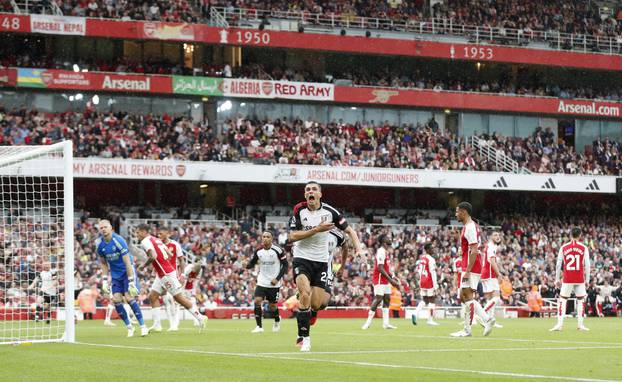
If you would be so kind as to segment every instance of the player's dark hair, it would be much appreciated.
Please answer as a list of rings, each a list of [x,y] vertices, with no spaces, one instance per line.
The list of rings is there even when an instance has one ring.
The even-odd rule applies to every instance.
[[[379,237],[378,241],[380,245],[386,245],[384,244],[390,245],[391,243],[391,239],[388,235],[384,234]]]
[[[431,253],[433,247],[432,243],[427,243],[424,245],[424,249],[427,254]]]
[[[274,237],[274,235],[271,231],[267,230],[264,230],[262,233],[262,235],[266,233],[270,234],[271,237]]]
[[[576,227],[571,230],[571,234],[572,238],[576,238],[575,239],[580,237],[582,232],[580,228]]]
[[[147,232],[150,232],[150,226],[147,224],[142,223],[144,224],[139,224],[136,229],[139,230]]]
[[[321,186],[318,182],[314,181],[310,181],[305,184],[305,189],[306,187],[307,186],[313,184],[317,185],[321,191]]]
[[[460,209],[467,211],[467,212],[471,216],[473,207],[472,207],[471,203],[465,201],[458,204],[457,207]]]

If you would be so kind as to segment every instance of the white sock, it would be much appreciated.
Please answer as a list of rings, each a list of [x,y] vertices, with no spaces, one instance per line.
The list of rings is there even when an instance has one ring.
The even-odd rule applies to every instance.
[[[202,318],[203,318],[198,309],[196,305],[191,305],[193,306],[189,309],[187,309],[196,320],[200,322]]]
[[[111,317],[112,313],[115,309],[114,305],[111,303],[109,303],[108,307],[107,305],[105,321],[108,322],[112,321],[111,320]]]
[[[464,303],[461,303],[460,313],[460,317],[464,318],[466,313],[466,307]]]
[[[471,329],[473,321],[475,314],[475,308],[473,302],[473,300],[467,302],[463,305],[465,306],[463,318],[464,318],[464,331],[468,333],[471,333]]]
[[[429,314],[428,321],[431,322],[435,320],[433,320],[434,316],[434,313],[435,303],[429,303],[428,306]]]
[[[560,298],[558,308],[558,325],[561,326],[563,325],[564,318],[566,311],[567,303],[567,299],[563,298]]]
[[[172,309],[173,309],[171,301],[168,295],[164,297],[165,313],[169,322],[169,327],[173,327],[175,326],[174,315]]]
[[[153,308],[152,309],[152,313],[154,326],[158,327],[161,326],[161,307],[155,307]]]
[[[180,308],[179,304],[175,303],[173,306],[173,314],[175,325],[175,327],[179,327],[180,321]]]
[[[425,305],[425,303],[423,300],[419,302],[416,308],[415,313],[416,317],[419,318],[419,314],[421,310],[422,310]]]
[[[389,325],[389,308],[384,308],[383,306],[382,310],[382,314],[383,324],[385,326]]]
[[[581,300],[576,299],[577,306],[577,310],[578,326],[581,327],[583,326],[584,318],[584,309],[585,307],[584,302],[581,298]]]
[[[368,316],[365,324],[366,326],[370,326],[371,325],[376,313],[376,311],[370,309],[368,312]]]
[[[484,309],[489,316],[494,317],[495,308],[498,303],[500,302],[500,298],[495,296],[488,301]]]
[[[483,321],[484,322],[488,322],[490,319],[489,315],[487,314],[479,302],[475,300],[472,300],[473,305],[475,309],[475,314],[480,317]]]

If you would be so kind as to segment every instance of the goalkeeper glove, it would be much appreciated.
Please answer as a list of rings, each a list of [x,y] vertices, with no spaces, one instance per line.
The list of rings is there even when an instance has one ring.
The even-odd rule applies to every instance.
[[[138,296],[139,291],[134,282],[129,282],[128,289],[130,296],[134,297]]]
[[[105,294],[110,294],[110,290],[109,287],[108,282],[107,280],[103,280],[102,288],[102,292]]]

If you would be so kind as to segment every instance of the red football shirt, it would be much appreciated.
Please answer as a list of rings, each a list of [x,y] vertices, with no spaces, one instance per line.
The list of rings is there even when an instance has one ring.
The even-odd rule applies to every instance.
[[[563,276],[562,279],[563,283],[576,283],[580,284],[585,283],[585,274],[586,264],[589,260],[589,251],[586,245],[580,242],[573,240],[561,246],[558,255],[558,261],[561,256]]]
[[[381,274],[379,268],[382,267],[384,268],[387,274],[391,275],[390,269],[389,262],[389,254],[382,246],[376,251],[376,255],[374,259],[374,267],[373,271],[372,280],[374,285],[385,284],[389,283],[387,278]]]
[[[171,255],[168,252],[167,246],[163,244],[161,240],[153,236],[149,235],[141,241],[141,245],[146,252],[153,251],[156,257],[152,264],[158,276],[161,278],[170,273],[175,273],[175,268],[170,264],[169,259]]]
[[[481,256],[479,252],[480,240],[480,230],[478,225],[473,221],[471,221],[465,225],[462,230],[461,235],[462,263],[462,272],[466,272],[468,264],[469,252],[469,246],[472,244],[477,244],[478,251],[475,263],[471,269],[471,273],[477,274],[481,274],[482,270],[482,263]]]

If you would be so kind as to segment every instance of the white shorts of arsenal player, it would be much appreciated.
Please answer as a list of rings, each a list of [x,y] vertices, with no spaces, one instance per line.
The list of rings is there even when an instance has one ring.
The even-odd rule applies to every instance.
[[[489,293],[497,291],[500,291],[500,288],[499,283],[497,278],[493,278],[491,279],[481,280],[482,285],[483,293]]]
[[[470,278],[465,283],[464,277],[465,276],[461,275],[460,282],[460,288],[462,289],[469,288],[473,290],[477,290],[478,285],[480,281],[481,275],[479,274],[474,273],[470,273]]]
[[[163,276],[162,278],[158,277],[157,276],[151,288],[151,290],[161,295],[165,295],[168,291],[173,297],[182,292],[182,286],[177,277],[176,272],[172,272]]]
[[[436,290],[434,289],[420,289],[420,293],[421,297],[434,297],[436,294]]]
[[[374,290],[374,295],[376,296],[389,295],[391,294],[391,285],[389,284],[378,284],[373,286]]]
[[[575,297],[580,298],[586,296],[586,288],[584,283],[562,283],[560,291],[560,295],[563,297],[571,297],[571,295],[574,291]]]

